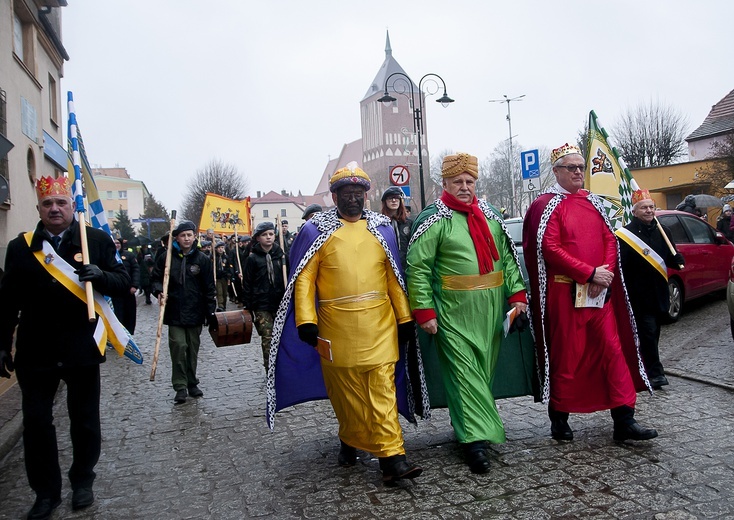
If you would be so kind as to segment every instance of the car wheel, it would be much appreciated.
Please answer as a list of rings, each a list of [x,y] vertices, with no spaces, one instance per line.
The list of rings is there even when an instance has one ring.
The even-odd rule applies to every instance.
[[[679,319],[683,305],[683,292],[681,284],[677,279],[671,278],[668,283],[669,287],[670,301],[668,312],[668,318],[669,322],[674,322]]]

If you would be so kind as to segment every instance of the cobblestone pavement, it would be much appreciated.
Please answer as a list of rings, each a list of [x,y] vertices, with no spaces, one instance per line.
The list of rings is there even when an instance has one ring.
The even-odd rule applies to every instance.
[[[111,352],[102,368],[103,380],[102,409],[103,446],[95,487],[96,501],[87,511],[71,512],[69,482],[64,483],[63,502],[52,518],[98,519],[136,519],[349,518],[451,519],[474,518],[519,519],[655,519],[734,518],[734,407],[731,390],[671,375],[671,385],[653,396],[639,394],[637,416],[641,423],[656,427],[661,435],[653,441],[618,444],[611,439],[612,422],[608,413],[572,416],[570,423],[576,432],[574,442],[559,443],[551,439],[545,408],[526,397],[498,401],[509,441],[492,447],[492,469],[485,475],[472,475],[462,461],[445,410],[435,410],[432,420],[404,426],[408,456],[426,469],[420,478],[391,489],[381,486],[377,461],[364,453],[354,468],[340,468],[336,463],[338,445],[336,420],[328,402],[302,404],[278,414],[274,432],[267,430],[264,414],[264,378],[259,343],[217,349],[207,336],[202,343],[199,370],[204,397],[174,406],[165,330],[155,382],[149,380],[158,306],[140,305],[137,340],[147,359],[142,368]],[[0,463],[1,518],[23,518],[34,499],[24,474],[22,443],[17,443]],[[71,454],[63,390],[59,395],[56,412],[62,468],[68,470]],[[709,351],[732,352],[727,316],[725,334],[700,330]],[[722,302],[715,302],[716,312],[726,312]],[[731,357],[718,359],[731,370]],[[727,368],[721,367],[721,380],[725,382]]]

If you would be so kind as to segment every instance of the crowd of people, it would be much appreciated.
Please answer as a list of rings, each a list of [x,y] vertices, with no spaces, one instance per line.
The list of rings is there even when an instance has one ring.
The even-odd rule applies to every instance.
[[[424,469],[407,459],[399,415],[414,423],[416,415],[430,417],[431,399],[425,374],[439,374],[455,436],[470,472],[485,473],[491,469],[490,444],[505,442],[505,431],[492,390],[503,335],[533,325],[537,371],[536,400],[547,404],[552,438],[566,443],[574,438],[569,414],[611,410],[614,441],[654,439],[658,431],[640,425],[635,418],[636,393],[668,385],[658,352],[661,318],[667,306],[666,267],[684,269],[685,259],[676,251],[668,230],[656,223],[654,202],[646,189],[633,192],[633,220],[615,233],[597,196],[584,189],[585,162],[579,148],[566,144],[550,153],[556,184],[533,201],[524,219],[523,245],[530,284],[526,286],[515,246],[503,221],[508,215],[476,197],[478,158],[462,152],[442,159],[442,195],[411,220],[402,190],[394,186],[381,193],[381,212],[364,209],[372,179],[352,162],[329,179],[334,207],[308,206],[297,234],[283,220],[279,231],[272,222],[259,223],[250,235],[216,236],[211,229],[201,236],[195,223],[181,220],[156,249],[142,248],[137,255],[99,230],[88,229],[89,260],[83,262],[70,185],[65,178],[41,178],[36,186],[40,221],[35,230],[10,241],[0,292],[0,377],[16,369],[22,396],[27,478],[37,498],[27,518],[47,518],[60,503],[61,480],[52,415],[53,398],[62,379],[67,387],[74,459],[70,471],[73,509],[85,508],[95,501],[92,489],[101,442],[99,418],[100,364],[106,358],[97,324],[88,320],[84,286],[111,297],[118,321],[134,335],[137,293],[159,301],[167,327],[174,403],[204,396],[196,371],[203,327],[218,328],[217,313],[226,312],[229,304],[250,314],[261,340],[267,384],[267,417],[272,428],[276,411],[311,399],[330,399],[339,427],[338,465],[355,466],[360,450],[377,456],[385,485],[419,477]],[[439,370],[426,372],[422,352],[435,351]],[[729,230],[732,210],[725,208],[721,229]],[[70,332],[63,338],[52,334],[61,326]]]

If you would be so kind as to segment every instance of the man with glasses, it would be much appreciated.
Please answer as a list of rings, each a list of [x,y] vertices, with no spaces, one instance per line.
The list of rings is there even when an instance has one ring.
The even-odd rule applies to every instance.
[[[398,412],[413,420],[407,396],[410,386],[405,375],[405,353],[399,350],[415,332],[398,255],[396,239],[388,217],[364,209],[366,191],[370,188],[370,178],[353,162],[330,177],[330,189],[336,208],[316,215],[305,224],[293,242],[290,259],[293,272],[275,320],[268,385],[269,419],[272,426],[277,394],[277,409],[309,400],[329,397],[339,424],[340,451],[337,459],[340,466],[355,466],[358,449],[374,454],[378,458],[385,485],[393,485],[397,480],[418,478],[423,469],[406,460],[402,431],[398,418]]]
[[[568,423],[569,413],[586,413],[610,409],[614,424],[613,437],[615,441],[652,439],[657,436],[657,430],[644,428],[634,420],[636,392],[649,386],[633,331],[634,324],[625,288],[619,275],[619,255],[616,240],[600,198],[584,189],[585,165],[580,149],[565,143],[550,154],[557,183],[532,203],[525,217],[523,231],[523,247],[531,284],[531,311],[540,370],[542,399],[548,405],[552,437],[557,440],[573,440],[573,432]]]

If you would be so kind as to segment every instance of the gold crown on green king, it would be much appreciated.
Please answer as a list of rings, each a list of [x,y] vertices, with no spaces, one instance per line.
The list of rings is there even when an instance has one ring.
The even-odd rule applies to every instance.
[[[566,143],[558,148],[552,150],[551,155],[551,164],[553,164],[559,159],[566,155],[573,154],[583,155],[581,151],[578,147]]]
[[[359,168],[356,162],[352,161],[346,165],[347,166],[338,170],[330,177],[330,192],[335,193],[337,189],[345,185],[354,184],[364,187],[365,191],[369,190],[371,185],[371,181],[368,175],[363,170]]]

